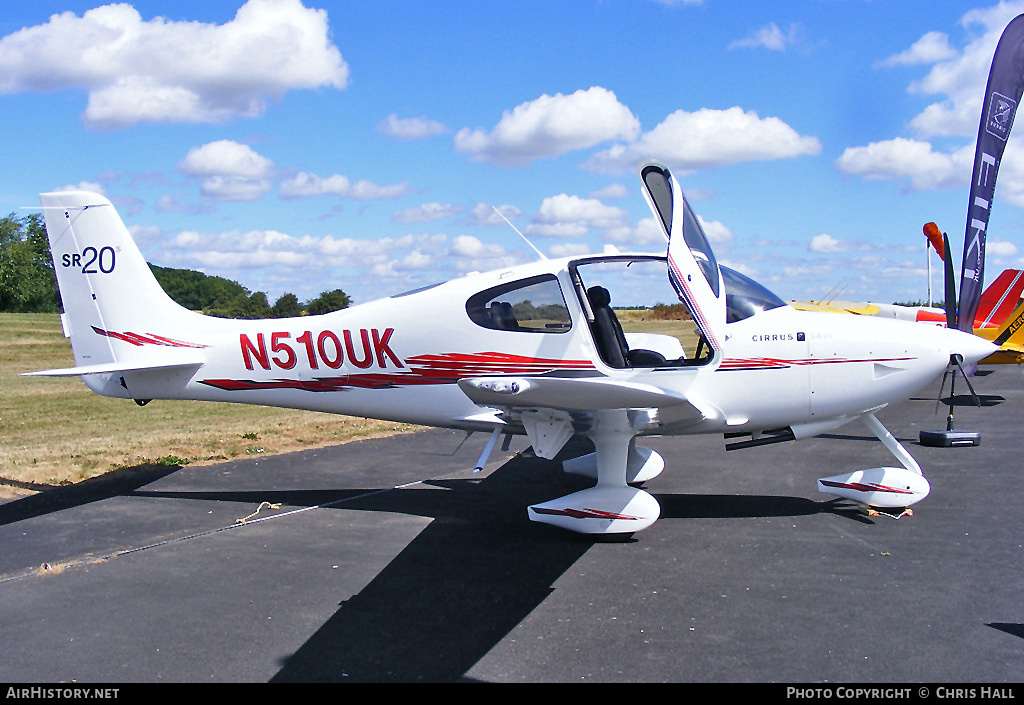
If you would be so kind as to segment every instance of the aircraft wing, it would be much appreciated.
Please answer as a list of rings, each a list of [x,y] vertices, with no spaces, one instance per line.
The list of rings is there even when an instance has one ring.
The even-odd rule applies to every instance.
[[[789,305],[799,310],[810,311],[819,311],[847,313],[861,315],[875,315],[879,313],[880,309],[878,306],[870,303],[848,302],[830,302],[826,303],[805,301],[791,301]]]
[[[463,378],[458,383],[463,392],[476,404],[494,409],[513,409],[517,411],[536,454],[547,459],[553,458],[575,432],[572,412],[597,412],[617,410],[657,410],[666,412],[674,424],[689,426],[720,415],[715,409],[700,407],[684,396],[653,385],[602,378],[574,378],[511,376]]]
[[[704,417],[705,413],[684,396],[653,385],[602,378],[579,378],[494,376],[461,379],[458,383],[463,392],[474,402],[483,406],[541,408],[565,411],[592,411],[608,409],[639,409],[673,407],[690,407],[694,415]],[[685,412],[685,408],[675,410]]]
[[[1011,343],[1004,343],[999,349],[988,356],[979,361],[978,365],[999,364],[1024,364],[1024,346]]]

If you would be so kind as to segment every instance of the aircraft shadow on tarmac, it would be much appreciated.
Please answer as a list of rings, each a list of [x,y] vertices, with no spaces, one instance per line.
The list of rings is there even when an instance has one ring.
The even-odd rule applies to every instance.
[[[480,479],[441,479],[423,484],[448,491],[375,488],[279,491],[162,491],[144,486],[181,469],[176,466],[152,466],[96,482],[52,490],[0,506],[0,525],[117,496],[210,500],[251,504],[264,501],[285,505],[406,514],[431,518],[430,522],[361,592],[340,604],[335,614],[286,660],[272,680],[282,682],[448,682],[466,680],[465,674],[549,596],[557,580],[599,539],[529,522],[525,507],[558,494],[590,486],[593,481],[559,472],[557,463],[522,452]],[[663,519],[770,517],[834,513],[862,521],[871,521],[841,500],[817,502],[802,498],[779,496],[658,494]],[[588,450],[569,446],[566,455]]]
[[[187,498],[253,503],[257,501],[361,511],[403,513],[433,519],[360,593],[340,604],[335,614],[283,663],[273,682],[450,682],[467,680],[465,674],[550,595],[557,580],[599,539],[529,522],[524,508],[557,493],[588,487],[592,481],[561,473],[555,463],[522,453],[481,479],[443,479],[423,484],[448,491],[350,489],[285,492],[169,492],[134,490],[132,496]],[[821,502],[792,497],[659,494],[663,518],[728,518],[805,515],[830,512],[869,522],[840,500]]]
[[[1020,638],[1024,638],[1024,624],[1014,623],[988,623],[987,626]]]
[[[145,464],[117,470],[73,484],[64,486],[41,485],[30,483],[17,483],[17,487],[38,492],[32,495],[0,504],[0,525],[4,525],[128,494],[137,489],[148,485],[181,469],[181,465],[165,464]]]
[[[948,409],[951,401],[956,408],[975,407],[991,407],[996,406],[1005,402],[1005,397],[995,394],[978,394],[976,398],[970,394],[957,394],[934,398],[914,397],[910,401],[922,402],[933,401],[944,409]]]

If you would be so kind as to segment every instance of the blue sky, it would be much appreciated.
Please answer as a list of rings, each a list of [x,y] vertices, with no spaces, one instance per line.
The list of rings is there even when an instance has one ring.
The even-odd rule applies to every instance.
[[[305,299],[338,287],[361,303],[453,277],[534,259],[536,255],[493,211],[496,206],[546,255],[665,249],[639,189],[635,166],[646,157],[670,165],[705,225],[720,261],[751,275],[787,299],[817,298],[840,286],[843,298],[889,302],[926,298],[928,258],[921,226],[932,220],[950,235],[959,271],[974,145],[987,73],[998,36],[1024,3],[900,2],[893,0],[791,0],[783,4],[734,0],[593,0],[566,2],[253,0],[120,3],[39,0],[4,4],[0,19],[0,146],[6,168],[0,172],[0,208],[7,214],[38,203],[38,193],[71,186],[97,190],[113,201],[151,262],[226,276],[275,299],[286,291]],[[1024,158],[1013,135],[1002,163],[989,232],[988,279],[1007,266],[1024,266]],[[932,256],[934,291],[941,291],[940,262]]]

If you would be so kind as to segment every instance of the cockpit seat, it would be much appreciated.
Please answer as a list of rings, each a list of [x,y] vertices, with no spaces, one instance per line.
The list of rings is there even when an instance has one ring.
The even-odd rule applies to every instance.
[[[617,317],[610,305],[611,297],[607,289],[600,286],[594,286],[588,289],[588,297],[594,317],[592,328],[599,353],[604,361],[613,368],[643,367],[652,367],[666,364],[666,358],[657,352],[642,349],[630,350],[627,341]]]
[[[492,327],[498,330],[514,331],[519,329],[512,305],[508,302],[494,301],[490,307],[490,315],[492,323]]]

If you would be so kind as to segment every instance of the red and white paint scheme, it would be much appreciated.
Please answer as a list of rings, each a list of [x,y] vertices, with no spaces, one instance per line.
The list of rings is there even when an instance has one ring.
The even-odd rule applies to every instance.
[[[464,278],[323,315],[269,320],[225,320],[185,310],[164,294],[113,206],[102,196],[84,192],[48,193],[41,197],[76,367],[29,374],[79,376],[96,394],[129,399],[191,399],[297,408],[490,433],[486,454],[500,435],[525,434],[539,457],[554,458],[574,435],[591,438],[596,452],[565,463],[566,470],[594,477],[595,487],[529,508],[529,518],[585,533],[631,533],[651,525],[661,513],[656,498],[636,485],[652,480],[667,463],[636,440],[648,435],[724,434],[731,449],[809,437],[862,418],[911,473],[920,476],[920,467],[874,418],[877,411],[939,381],[953,355],[975,362],[996,349],[990,342],[959,331],[873,317],[851,317],[796,310],[751,279],[718,264],[695,215],[666,167],[650,161],[639,168],[643,191],[669,243],[665,252],[547,259]],[[629,304],[628,292],[665,289],[661,303],[685,303],[700,336],[694,351],[685,351],[679,338],[667,335],[622,333],[608,300]],[[668,459],[673,468],[685,472],[686,459]],[[920,491],[899,497],[908,504],[924,496]],[[858,498],[870,503],[877,494],[862,492]]]

